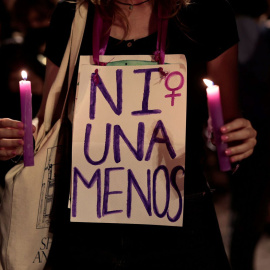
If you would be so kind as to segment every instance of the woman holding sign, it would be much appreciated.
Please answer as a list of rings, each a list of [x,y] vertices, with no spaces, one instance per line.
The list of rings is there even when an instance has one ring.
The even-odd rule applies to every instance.
[[[183,227],[127,224],[86,223],[71,223],[67,207],[68,201],[59,203],[66,209],[55,208],[56,218],[54,226],[54,240],[47,264],[54,269],[84,269],[88,268],[121,269],[213,269],[226,270],[230,268],[222,242],[209,189],[203,173],[204,149],[203,129],[207,121],[207,109],[206,94],[202,79],[207,77],[220,87],[225,125],[221,127],[221,139],[230,145],[226,152],[233,164],[251,155],[256,142],[256,133],[248,120],[242,118],[237,104],[237,46],[238,38],[233,13],[226,0],[145,0],[103,0],[97,1],[81,0],[81,4],[88,3],[88,15],[80,55],[93,55],[93,49],[100,36],[92,38],[93,32],[97,34],[96,12],[109,27],[101,34],[107,41],[103,43],[105,55],[154,55],[153,60],[163,65],[164,55],[177,54],[185,55],[187,62],[187,105],[185,183]],[[42,123],[48,93],[59,69],[69,36],[76,5],[70,1],[60,1],[51,20],[51,28],[46,51],[48,59],[43,101],[38,117]],[[20,150],[17,146],[9,144],[9,151],[5,151],[9,141],[7,134],[7,129],[18,137],[18,124],[10,120],[0,121],[0,135],[3,143],[0,153],[1,159],[12,158],[15,152]],[[160,71],[161,78],[168,76],[165,69]],[[70,179],[66,179],[64,190],[69,187]],[[56,213],[61,213],[63,219],[59,220]],[[58,201],[64,199],[58,196],[54,199]],[[67,216],[63,217],[63,212],[67,212]]]

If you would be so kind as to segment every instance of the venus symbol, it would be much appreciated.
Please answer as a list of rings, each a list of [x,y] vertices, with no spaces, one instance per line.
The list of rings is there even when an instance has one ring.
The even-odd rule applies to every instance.
[[[168,74],[165,80],[165,86],[167,89],[167,90],[172,92],[171,94],[165,95],[165,98],[171,98],[171,106],[174,106],[174,101],[176,97],[180,97],[181,95],[181,93],[174,93],[179,90],[183,87],[184,83],[184,77],[179,71],[175,71]],[[178,86],[174,88],[172,88],[169,86],[169,82],[172,77],[174,77],[175,76],[179,76],[180,78],[180,82]]]

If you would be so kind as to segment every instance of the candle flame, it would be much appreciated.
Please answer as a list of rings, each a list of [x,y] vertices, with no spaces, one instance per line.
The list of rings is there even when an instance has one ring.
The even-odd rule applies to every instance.
[[[27,72],[23,70],[21,73],[22,78],[25,80],[27,79]]]
[[[207,87],[213,86],[214,84],[211,80],[205,79],[203,79],[203,80]]]

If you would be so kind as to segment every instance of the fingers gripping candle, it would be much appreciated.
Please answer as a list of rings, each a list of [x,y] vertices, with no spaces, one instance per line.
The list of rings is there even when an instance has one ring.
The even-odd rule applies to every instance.
[[[212,122],[213,131],[215,140],[219,162],[220,170],[223,171],[227,171],[231,170],[231,164],[228,156],[226,156],[225,151],[227,149],[228,145],[225,143],[221,141],[221,134],[220,129],[224,124],[220,95],[219,86],[214,84],[212,81],[205,79],[203,80],[206,85],[207,85],[207,90],[206,88],[207,94],[208,108],[209,112]]]
[[[31,82],[27,80],[27,73],[24,71],[22,71],[22,78],[24,79],[19,82],[20,90],[21,112],[21,119],[24,125],[24,148],[23,152],[24,160],[24,165],[27,166],[33,166],[34,164],[34,154],[33,145],[32,124],[32,101],[31,86]]]

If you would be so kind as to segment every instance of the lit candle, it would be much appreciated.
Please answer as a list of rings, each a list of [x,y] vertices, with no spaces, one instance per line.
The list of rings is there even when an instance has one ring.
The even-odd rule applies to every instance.
[[[27,166],[33,166],[34,164],[34,154],[33,145],[32,124],[32,101],[31,86],[31,82],[27,80],[27,73],[24,71],[22,71],[22,78],[24,79],[19,82],[20,90],[21,112],[21,119],[24,125],[24,148],[23,152],[24,160],[24,165]]]
[[[206,85],[207,85],[207,90],[206,88],[207,93],[208,107],[209,112],[212,122],[213,131],[216,145],[219,162],[220,170],[223,171],[227,171],[231,170],[231,164],[228,156],[226,156],[225,151],[227,149],[228,145],[221,140],[221,134],[222,136],[220,129],[224,124],[220,95],[219,86],[214,84],[212,81],[205,79],[203,80]]]

